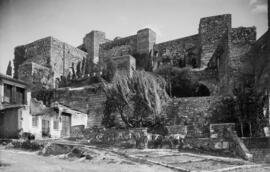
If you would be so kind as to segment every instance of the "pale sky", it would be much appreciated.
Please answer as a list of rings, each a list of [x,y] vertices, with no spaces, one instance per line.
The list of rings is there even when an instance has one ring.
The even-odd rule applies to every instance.
[[[107,38],[112,39],[118,36],[123,37],[135,34],[139,30],[146,27],[152,28],[157,34],[157,42],[161,42],[179,38],[199,33],[198,32],[199,22],[200,18],[204,17],[230,13],[232,16],[232,23],[233,27],[248,26],[256,26],[257,30],[257,39],[267,30],[267,0],[0,0],[0,72],[5,74],[8,61],[14,59],[14,48],[19,45],[23,45],[44,37],[51,36],[75,46],[81,45],[84,36],[92,30],[100,30],[105,32]]]

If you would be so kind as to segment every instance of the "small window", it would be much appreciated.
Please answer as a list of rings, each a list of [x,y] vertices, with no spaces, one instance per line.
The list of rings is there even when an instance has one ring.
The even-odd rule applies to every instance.
[[[38,117],[37,116],[33,116],[32,119],[32,126],[37,127],[38,127]]]
[[[25,92],[25,89],[17,87],[16,88],[16,100],[18,104],[25,104],[25,94],[24,96]]]
[[[59,128],[59,121],[57,120],[56,119],[53,123],[53,129],[58,130]]]
[[[4,102],[9,103],[11,103],[12,99],[12,86],[7,84],[4,84]]]

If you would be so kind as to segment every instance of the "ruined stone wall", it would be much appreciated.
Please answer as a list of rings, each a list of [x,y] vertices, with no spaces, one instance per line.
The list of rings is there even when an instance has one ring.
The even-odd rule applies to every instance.
[[[112,57],[116,56],[129,55],[135,54],[137,50],[137,35],[134,35],[123,38],[117,39],[113,41],[102,44],[100,46],[99,54],[101,59],[104,58]]]
[[[219,94],[224,95],[232,94],[233,90],[240,82],[244,75],[252,75],[252,69],[249,62],[249,58],[247,54],[256,38],[256,29],[253,27],[247,28],[241,27],[239,28],[235,28],[231,30],[231,32],[225,33],[218,44],[216,49],[208,65],[208,69],[209,68],[217,70],[219,81]]]
[[[221,39],[218,44],[216,49],[213,54],[207,66],[207,69],[214,70],[217,72],[218,84],[218,94],[225,95],[231,92],[229,79],[230,75],[229,61],[230,55],[230,50],[231,34],[229,34],[226,32]]]
[[[227,34],[231,32],[231,15],[229,14],[225,14],[227,15],[222,15],[210,17],[203,18],[200,20],[199,31],[200,38],[201,54],[201,65],[202,67],[207,65],[218,45],[224,34],[227,33]]]
[[[184,61],[184,66],[190,65],[191,66],[195,66],[195,67],[199,66],[200,57],[198,44],[199,42],[199,35],[193,35],[191,36],[174,40],[161,43],[154,45],[154,52],[157,57],[159,62],[159,66],[164,65],[172,65],[176,67],[182,67]]]
[[[86,58],[87,53],[82,51],[81,50],[70,45],[66,43],[60,41],[54,38],[52,38],[51,43],[51,65],[52,69],[54,72],[54,77],[56,78],[62,76],[60,75],[65,75],[66,77],[71,69],[70,67],[72,67],[72,63],[74,63],[75,71],[77,63],[83,60],[83,58]]]
[[[246,28],[242,27],[238,27],[240,28],[236,28],[232,29],[231,37],[230,54],[230,61],[229,63],[231,71],[231,77],[235,84],[232,85],[236,85],[240,77],[241,78],[243,74],[247,75],[252,75],[253,71],[251,66],[250,65],[250,59],[248,55],[247,54],[250,50],[253,44],[256,40],[256,28],[254,27],[248,27]]]
[[[51,62],[51,50],[50,52],[51,46],[51,37],[47,37],[33,42],[29,44],[16,47],[15,49],[14,56],[15,54],[14,63],[14,77],[17,78],[18,78],[18,71],[19,65],[23,64],[21,63],[33,62],[40,65],[47,67],[50,67]]]
[[[18,73],[18,77],[22,80],[28,83],[32,91],[38,90],[42,88],[48,88],[46,89],[52,88],[54,87],[53,74],[53,72],[48,68],[32,62],[27,62],[29,63],[23,63],[23,64],[19,66]]]
[[[134,56],[136,60],[137,68],[142,69],[146,69],[150,60],[150,53],[153,52],[153,48],[156,41],[156,36],[155,32],[150,29],[146,28],[146,29],[139,30],[136,35],[129,36],[124,38],[118,38],[112,41],[104,43],[105,44],[100,44],[99,50],[99,54],[100,60],[104,60],[106,58],[125,55],[130,55]]]
[[[208,97],[198,97],[178,98],[173,100],[169,105],[166,110],[167,118],[175,125],[186,125],[188,126],[188,130],[187,137],[209,137],[209,126],[211,121],[209,120],[215,115],[221,115],[219,114],[214,114],[212,113],[214,108],[215,108],[216,104],[221,101],[221,97],[210,96]]]
[[[73,62],[75,65],[85,57],[86,58],[87,53],[82,51],[79,49],[51,37],[47,37],[42,39],[41,39],[26,45],[20,46],[15,48],[14,71],[15,71],[14,76],[18,79],[18,71],[21,64],[33,62],[41,66],[49,68],[53,74],[51,79],[55,80],[55,78],[59,77],[64,74],[67,75]],[[28,80],[25,76],[22,79]],[[51,83],[48,83],[49,88]],[[33,73],[36,71],[32,71],[32,75]],[[24,70],[30,70],[29,69]]]
[[[253,67],[255,78],[255,83],[257,88],[260,88],[256,90],[258,91],[262,91],[267,88],[269,88],[269,78],[270,58],[270,30],[268,30],[254,45],[251,50],[248,54],[251,60],[251,64]]]

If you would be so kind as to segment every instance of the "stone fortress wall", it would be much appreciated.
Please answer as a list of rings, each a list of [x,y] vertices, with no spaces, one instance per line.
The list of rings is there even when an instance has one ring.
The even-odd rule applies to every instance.
[[[78,62],[83,60],[83,58],[86,58],[87,53],[66,43],[60,41],[52,37],[48,37],[38,40],[26,45],[19,46],[15,48],[14,69],[14,77],[19,79],[28,80],[23,75],[31,72],[33,77],[36,69],[45,71],[49,70],[51,73],[50,78],[47,79],[51,82],[47,82],[47,87],[51,88],[55,88],[55,79],[58,78],[62,75],[66,76],[71,69],[70,68],[74,62],[75,67]],[[34,67],[30,67],[26,65],[24,65],[28,63],[32,63]],[[38,78],[31,78],[27,81],[38,80]],[[19,73],[20,70],[20,75]]]
[[[76,48],[70,45],[51,37],[41,39],[26,45],[16,47],[14,63],[15,69],[15,77],[31,82],[41,80],[44,87],[55,88],[55,78],[68,74],[73,62],[75,66],[85,58],[89,61],[91,60],[95,63],[111,58],[121,65],[126,64],[130,72],[132,67],[136,69],[146,69],[146,61],[151,62],[154,58],[158,68],[166,65],[183,68],[183,67],[192,66],[192,73],[199,78],[199,82],[208,88],[211,96],[227,95],[231,93],[236,84],[237,78],[244,74],[248,74],[252,73],[252,69],[247,61],[249,56],[246,55],[250,49],[252,44],[256,41],[256,27],[249,27],[231,28],[231,14],[222,15],[202,18],[199,24],[199,32],[194,35],[160,43],[156,43],[156,36],[155,32],[148,28],[140,30],[134,35],[122,38],[117,37],[113,40],[107,39],[105,33],[100,31],[93,31],[85,35],[83,40],[83,44]],[[105,100],[105,95],[100,91],[92,91],[96,89],[83,88],[86,85],[82,85],[77,89],[73,88],[59,89],[55,90],[54,100],[75,109],[81,109],[88,114],[88,126],[100,125],[103,112],[102,107]],[[197,108],[191,108],[189,114],[197,115],[200,110]],[[44,71],[46,77],[33,74],[37,71]],[[205,100],[196,97],[194,101]],[[181,97],[178,102],[185,101]],[[129,64],[125,63],[129,58]],[[212,99],[215,101],[220,99]],[[211,107],[207,104],[207,108]]]

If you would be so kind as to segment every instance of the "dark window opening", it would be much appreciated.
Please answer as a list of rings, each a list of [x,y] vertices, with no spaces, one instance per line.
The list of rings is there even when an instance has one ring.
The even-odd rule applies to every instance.
[[[197,66],[196,61],[197,60],[193,58],[191,61],[191,66],[194,68],[198,67]]]
[[[21,104],[25,104],[25,89],[17,87],[16,88],[16,103]]]
[[[7,84],[4,84],[4,102],[9,103],[13,102],[12,101],[12,86]]]

